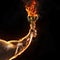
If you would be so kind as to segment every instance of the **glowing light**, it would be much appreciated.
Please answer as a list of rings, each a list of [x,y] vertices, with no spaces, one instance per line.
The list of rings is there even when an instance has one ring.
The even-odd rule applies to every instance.
[[[35,0],[31,0],[31,3],[30,4],[26,3],[25,7],[28,14],[28,16],[38,16],[37,8],[38,4],[39,3]]]

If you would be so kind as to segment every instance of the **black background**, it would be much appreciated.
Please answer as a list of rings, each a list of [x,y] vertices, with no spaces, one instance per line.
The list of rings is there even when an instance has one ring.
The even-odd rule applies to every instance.
[[[51,59],[55,59],[56,55],[56,41],[54,39],[54,25],[55,17],[56,13],[55,15],[56,9],[56,3],[52,0],[39,0],[39,5],[40,3],[39,10],[40,18],[38,19],[37,24],[38,35],[36,39],[32,41],[32,42],[29,48],[22,54],[15,59],[16,60],[36,60],[34,59],[38,60],[42,60],[49,59],[47,60]],[[13,39],[17,39],[21,38],[27,34],[29,30],[29,23],[26,17],[27,17],[27,12],[26,12],[22,1],[20,0],[2,0],[0,3],[1,3],[0,8],[1,12],[0,10],[0,38],[3,39],[8,40]]]

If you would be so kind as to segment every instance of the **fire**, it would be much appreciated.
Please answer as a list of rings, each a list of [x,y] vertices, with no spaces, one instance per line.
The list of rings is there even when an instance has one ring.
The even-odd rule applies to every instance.
[[[30,3],[26,3],[25,7],[28,14],[28,16],[37,16],[38,14],[37,10],[38,2],[35,0],[31,0],[31,2]]]

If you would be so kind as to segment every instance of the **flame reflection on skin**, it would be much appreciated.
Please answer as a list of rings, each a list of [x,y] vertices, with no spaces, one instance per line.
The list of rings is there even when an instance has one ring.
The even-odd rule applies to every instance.
[[[15,58],[19,55],[20,55],[30,46],[31,42],[33,39],[33,38],[37,36],[36,23],[36,22],[38,18],[37,8],[36,4],[37,6],[37,1],[35,0],[31,0],[31,3],[30,4],[26,4],[25,7],[26,10],[28,14],[28,19],[30,22],[30,28],[28,34],[24,37],[18,40],[13,40],[7,41],[0,39],[0,44],[3,45],[3,47],[7,49],[8,52],[9,49],[13,49],[15,53],[13,53],[13,55],[7,59],[7,58],[4,60],[11,60]],[[5,44],[6,45],[4,45],[4,44]]]

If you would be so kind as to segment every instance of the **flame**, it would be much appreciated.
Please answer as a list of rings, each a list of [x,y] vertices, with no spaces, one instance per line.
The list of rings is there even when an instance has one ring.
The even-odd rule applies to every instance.
[[[38,14],[37,10],[38,2],[35,0],[31,0],[31,2],[30,3],[26,3],[25,8],[28,14],[28,16],[37,16]]]

